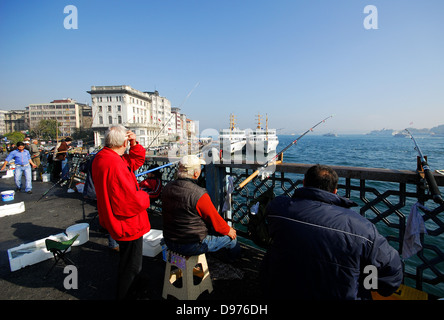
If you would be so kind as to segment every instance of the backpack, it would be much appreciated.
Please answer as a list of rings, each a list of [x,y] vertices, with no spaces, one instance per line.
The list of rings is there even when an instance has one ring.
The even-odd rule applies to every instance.
[[[261,247],[266,248],[270,245],[271,241],[268,230],[268,225],[266,213],[266,208],[270,201],[274,199],[275,197],[273,189],[269,189],[264,193],[258,197],[256,204],[250,207],[248,228],[248,233],[252,241],[257,245]]]

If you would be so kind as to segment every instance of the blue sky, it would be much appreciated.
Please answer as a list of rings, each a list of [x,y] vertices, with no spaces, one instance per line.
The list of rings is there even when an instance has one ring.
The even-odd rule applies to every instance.
[[[404,129],[411,121],[416,128],[433,127],[444,123],[444,0],[334,0],[160,0],[152,1],[76,0],[30,1],[0,0],[0,110],[22,109],[30,103],[41,103],[68,97],[91,104],[88,91],[92,85],[129,85],[141,91],[157,90],[171,101],[173,106],[180,106],[189,92],[200,83],[181,108],[189,118],[200,121],[200,129],[228,127],[230,113],[235,113],[239,127],[254,128],[257,114],[268,114],[269,126],[281,129],[280,133],[299,133],[331,114],[336,115],[316,132],[359,133],[382,128]],[[375,5],[378,11],[378,30],[366,30],[362,23],[367,15],[363,12],[366,5]],[[64,8],[72,4],[78,9],[78,30],[64,29]]]

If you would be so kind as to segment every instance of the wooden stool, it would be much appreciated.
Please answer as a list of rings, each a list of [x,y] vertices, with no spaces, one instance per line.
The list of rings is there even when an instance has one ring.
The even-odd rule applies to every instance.
[[[207,290],[210,294],[213,289],[212,283],[205,254],[202,254],[194,256],[185,257],[167,249],[166,258],[166,264],[162,296],[165,300],[168,294],[173,296],[180,300],[196,300],[200,294]],[[182,287],[176,287],[173,283],[180,278],[182,278]],[[201,281],[195,285],[193,280],[193,276],[201,277]],[[173,266],[178,267],[172,270]],[[200,264],[201,268],[196,267]]]

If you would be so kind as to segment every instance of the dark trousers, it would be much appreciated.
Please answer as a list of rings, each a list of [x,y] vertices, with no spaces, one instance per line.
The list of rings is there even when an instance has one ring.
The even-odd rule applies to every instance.
[[[62,169],[62,161],[53,161],[52,178],[53,182],[58,182],[59,178],[60,180],[60,176]]]
[[[117,298],[117,299],[121,300],[126,298],[130,288],[133,283],[135,279],[142,270],[142,261],[143,257],[142,253],[143,245],[143,238],[141,237],[135,240],[129,241],[117,241],[119,245],[120,258],[118,270]]]

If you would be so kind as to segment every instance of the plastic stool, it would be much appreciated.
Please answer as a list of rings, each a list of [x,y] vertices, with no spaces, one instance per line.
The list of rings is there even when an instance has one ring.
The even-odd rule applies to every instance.
[[[185,257],[170,250],[167,250],[166,259],[166,264],[162,296],[165,300],[169,294],[180,300],[195,300],[207,289],[209,294],[213,291],[213,287],[205,254],[202,254],[194,256]],[[176,287],[173,283],[180,278],[182,278],[182,287]],[[197,276],[202,279],[198,284],[194,284],[193,276]],[[201,269],[195,267],[199,264],[201,265]],[[178,269],[171,270],[174,265]]]

